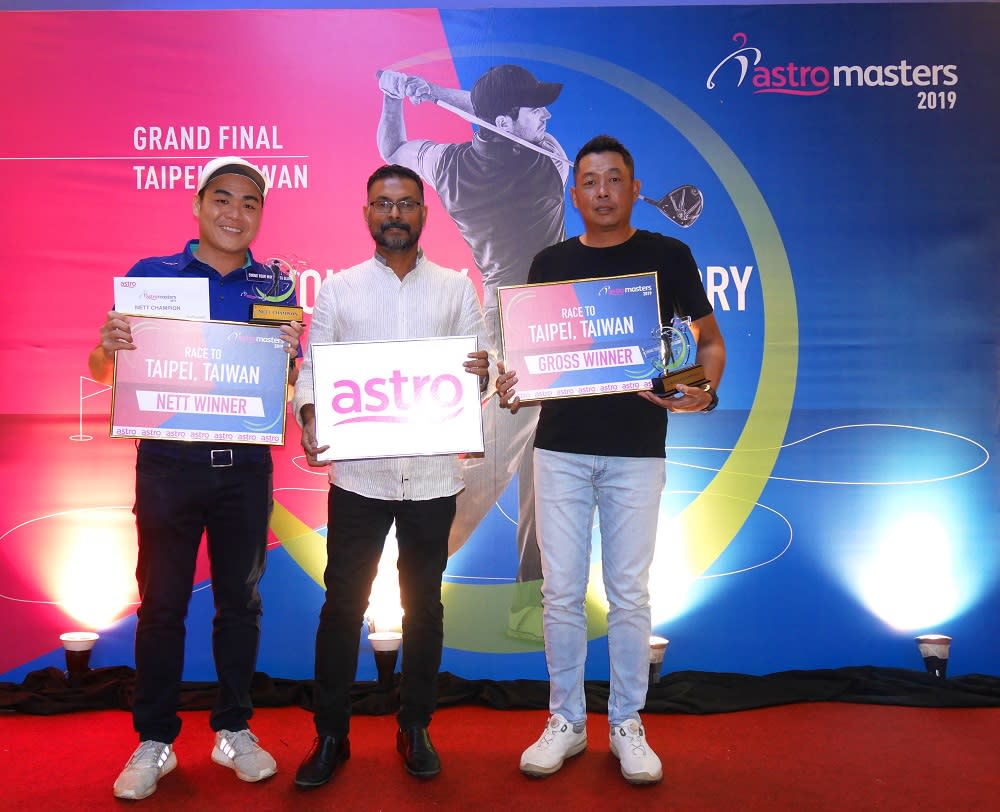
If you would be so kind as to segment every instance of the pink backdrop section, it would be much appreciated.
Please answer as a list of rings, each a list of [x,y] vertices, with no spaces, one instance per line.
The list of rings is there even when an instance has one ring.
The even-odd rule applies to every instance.
[[[77,430],[77,418],[45,417],[30,422],[14,416],[0,415],[0,429],[8,439],[0,459],[0,479],[8,484],[4,526],[5,535],[0,546],[0,592],[3,596],[3,644],[0,648],[0,674],[57,648],[59,634],[82,624],[55,601],[67,599],[62,587],[88,567],[97,567],[106,582],[125,602],[101,629],[135,612],[137,599],[134,576],[136,555],[135,530],[131,507],[133,501],[135,449],[131,440],[112,440],[99,436],[89,442],[72,442],[67,438]],[[293,457],[302,455],[295,436],[283,447],[274,448],[275,481],[281,483],[280,503],[309,527],[323,527],[327,517],[322,478],[303,471]],[[203,584],[211,577],[203,544],[193,582]],[[93,420],[83,428],[93,432],[98,425]],[[89,551],[81,561],[80,550]],[[271,546],[279,543],[271,534]]]
[[[300,271],[314,269],[321,276],[362,261],[372,248],[361,218],[365,179],[381,162],[374,139],[382,101],[375,74],[390,53],[448,52],[436,10],[410,11],[318,11],[27,13],[5,13],[0,58],[0,95],[18,100],[17,126],[0,128],[0,155],[7,188],[21,189],[20,204],[0,212],[8,269],[16,278],[17,299],[31,302],[38,316],[35,326],[0,351],[5,371],[0,412],[74,414],[77,409],[77,375],[86,373],[85,356],[112,301],[111,277],[124,274],[139,257],[175,253],[196,231],[190,208],[193,188],[137,189],[136,166],[199,166],[219,154],[240,154],[266,166],[306,167],[309,188],[274,188],[254,250],[259,258],[278,256]],[[437,262],[476,273],[469,252],[446,215],[433,199],[424,245]],[[139,149],[133,138],[136,127],[206,127],[212,141],[206,149]],[[407,111],[413,127],[446,139],[467,140],[471,126],[429,104]],[[217,144],[220,126],[253,127],[268,142],[256,150]],[[451,60],[443,57],[420,68],[431,80],[454,87],[457,83]],[[305,284],[305,298],[315,298],[315,275]],[[38,365],[43,357],[49,374],[38,380]]]
[[[5,188],[18,190],[17,203],[0,210],[10,295],[34,314],[0,351],[3,369],[0,423],[5,437],[0,469],[5,483],[4,538],[0,554],[0,593],[13,599],[4,603],[5,626],[19,630],[0,647],[0,673],[51,650],[68,619],[56,604],[61,546],[86,512],[106,505],[114,518],[113,542],[130,562],[123,577],[130,584],[135,555],[132,516],[134,448],[130,441],[106,439],[110,395],[80,378],[87,375],[86,358],[113,298],[112,277],[124,274],[140,257],[175,253],[197,232],[191,209],[194,188],[138,189],[135,166],[199,166],[220,154],[240,154],[266,166],[308,166],[308,188],[275,188],[268,198],[261,232],[253,249],[258,258],[280,257],[299,271],[315,271],[303,295],[310,305],[321,277],[370,257],[372,242],[361,218],[367,176],[382,162],[374,139],[382,101],[375,74],[389,54],[437,53],[440,57],[420,68],[429,79],[450,86],[458,85],[436,10],[394,11],[101,12],[4,14],[0,53],[0,98],[17,100],[17,121],[0,129],[0,164]],[[438,263],[478,273],[461,237],[430,192],[430,215],[423,245]],[[138,149],[133,136],[136,127],[207,127],[212,142],[206,149]],[[429,104],[406,112],[413,127],[445,139],[467,140],[471,126]],[[286,448],[276,450],[276,480],[288,486],[322,487],[291,463],[299,449],[297,429],[291,427]],[[271,143],[253,150],[217,146],[220,125],[261,127]],[[324,525],[324,500],[312,494],[295,512],[312,526]],[[73,442],[81,409],[95,442]],[[48,416],[23,424],[19,414]],[[203,560],[195,580],[209,577]]]

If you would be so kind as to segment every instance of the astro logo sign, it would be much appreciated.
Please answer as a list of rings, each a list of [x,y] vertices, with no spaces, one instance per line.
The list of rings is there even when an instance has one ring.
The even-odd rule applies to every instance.
[[[736,77],[735,86],[742,87],[747,80],[755,94],[768,93],[801,96],[815,96],[827,93],[833,88],[916,88],[919,109],[935,109],[939,106],[928,104],[928,96],[936,94],[923,88],[951,87],[958,84],[958,67],[954,64],[912,64],[904,58],[896,64],[840,65],[810,65],[795,61],[774,65],[765,64],[761,49],[748,45],[749,38],[745,33],[739,32],[732,37],[739,47],[723,59],[709,74],[706,84],[708,90],[716,89],[717,79]],[[948,96],[941,100],[941,107],[953,107],[957,97],[953,91],[950,105],[945,105]]]
[[[334,425],[353,423],[412,423],[429,422],[444,423],[457,417],[462,411],[463,386],[458,377],[452,374],[428,375],[404,375],[397,368],[387,377],[374,377],[362,382],[347,379],[335,381],[331,405],[335,417]]]

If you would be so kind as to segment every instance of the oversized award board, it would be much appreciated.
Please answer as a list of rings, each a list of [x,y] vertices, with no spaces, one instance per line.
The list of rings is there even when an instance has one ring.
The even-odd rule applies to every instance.
[[[518,393],[525,401],[650,390],[663,369],[659,304],[656,273],[502,287],[498,289],[502,338],[502,353],[507,369],[518,374]]]
[[[272,445],[284,443],[288,366],[288,356],[278,327],[232,322],[183,320],[152,317],[130,317],[134,350],[116,352],[110,435],[115,437],[264,444]]]

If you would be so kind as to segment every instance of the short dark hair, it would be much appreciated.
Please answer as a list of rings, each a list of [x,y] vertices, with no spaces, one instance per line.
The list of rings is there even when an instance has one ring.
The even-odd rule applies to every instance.
[[[424,187],[423,182],[419,175],[410,168],[397,164],[387,164],[378,168],[372,173],[367,182],[367,191],[369,192],[374,184],[379,181],[391,177],[407,179],[412,181],[419,187],[422,202],[424,195]]]
[[[589,154],[612,152],[620,155],[633,180],[635,179],[634,160],[628,149],[617,139],[611,136],[602,134],[594,137],[581,147],[574,160],[574,181],[578,175],[581,160]]]

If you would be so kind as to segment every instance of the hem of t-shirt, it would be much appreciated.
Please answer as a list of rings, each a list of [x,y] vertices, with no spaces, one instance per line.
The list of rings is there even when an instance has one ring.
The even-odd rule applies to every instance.
[[[619,449],[600,448],[588,447],[583,448],[577,447],[557,447],[552,444],[541,445],[536,441],[534,448],[551,452],[591,456],[610,457],[617,457],[631,459],[666,459],[665,442],[663,447],[655,450],[651,447],[644,452]]]

